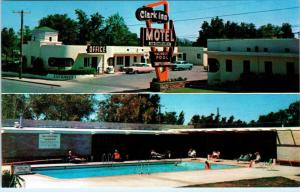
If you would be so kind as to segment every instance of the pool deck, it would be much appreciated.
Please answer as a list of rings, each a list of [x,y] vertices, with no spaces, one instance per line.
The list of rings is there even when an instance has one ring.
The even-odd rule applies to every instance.
[[[300,167],[296,167],[276,165],[271,168],[273,169],[268,168],[261,163],[256,165],[252,168],[248,168],[248,163],[238,163],[232,160],[223,160],[220,162],[211,162],[218,164],[237,165],[242,167],[238,168],[225,169],[213,170],[206,170],[186,171],[178,172],[158,173],[138,175],[125,175],[119,176],[97,177],[90,178],[68,179],[56,179],[38,174],[26,175],[20,176],[26,181],[25,188],[67,188],[108,187],[145,187],[149,188],[154,187],[154,188],[161,187],[181,187],[198,184],[212,183],[219,182],[230,181],[268,177],[280,176],[295,180],[300,181],[300,176],[295,176],[300,174]],[[100,163],[92,162],[94,163],[78,164],[62,164],[32,165],[32,167],[66,166],[89,165],[99,165]],[[204,162],[206,159],[199,158],[196,160],[191,160],[195,162]],[[128,161],[127,163],[136,163],[140,161]],[[184,159],[184,161],[192,161],[189,159]],[[156,163],[161,161],[152,161]]]

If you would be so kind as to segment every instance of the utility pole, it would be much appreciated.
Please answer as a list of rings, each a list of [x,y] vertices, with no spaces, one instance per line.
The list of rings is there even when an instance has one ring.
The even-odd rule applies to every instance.
[[[23,78],[22,77],[23,63],[23,51],[22,47],[23,43],[23,20],[24,14],[30,14],[30,12],[26,12],[22,10],[20,11],[15,11],[12,13],[16,13],[21,14],[21,25],[20,29],[21,35],[20,50],[20,56],[19,71],[19,79]]]

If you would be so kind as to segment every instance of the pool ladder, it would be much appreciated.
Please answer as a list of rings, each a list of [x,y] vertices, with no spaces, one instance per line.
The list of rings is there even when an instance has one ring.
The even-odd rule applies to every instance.
[[[146,174],[150,174],[149,161],[147,160],[143,161],[143,160],[139,161],[138,160],[137,168],[137,172],[141,175]]]
[[[113,166],[113,157],[111,153],[105,154],[107,153],[103,153],[101,159],[101,161],[105,163],[110,166]]]

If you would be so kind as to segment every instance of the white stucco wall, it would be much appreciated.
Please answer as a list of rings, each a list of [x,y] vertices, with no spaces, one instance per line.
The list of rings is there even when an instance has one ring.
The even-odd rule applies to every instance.
[[[219,71],[214,73],[209,71],[208,76],[208,82],[213,83],[238,80],[243,72],[243,60],[250,60],[250,72],[257,73],[265,73],[265,62],[268,61],[272,62],[272,73],[275,74],[287,75],[287,63],[290,62],[294,63],[294,72],[299,75],[299,39],[273,39],[271,40],[208,40],[208,56],[211,60],[211,58],[217,59],[220,65]],[[232,72],[226,72],[226,60],[232,60]],[[259,52],[255,52],[253,47],[251,48],[251,52],[247,52],[246,48],[254,45],[258,45],[257,46],[262,48]],[[268,47],[268,52],[263,52],[263,47]],[[286,48],[290,49],[289,53],[284,52]],[[231,47],[231,51],[227,51],[227,47]]]
[[[204,62],[206,57],[204,56],[204,52],[205,48],[201,47],[178,47],[178,53],[182,55],[180,59],[177,60],[184,60],[183,58],[183,54],[186,54],[186,61],[195,65],[204,65],[208,62]],[[197,57],[198,54],[200,54],[200,58]]]

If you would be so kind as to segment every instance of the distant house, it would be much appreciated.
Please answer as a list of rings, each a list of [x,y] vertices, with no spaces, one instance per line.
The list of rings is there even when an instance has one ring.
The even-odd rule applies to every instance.
[[[290,76],[299,75],[299,39],[208,39],[208,66],[209,64],[208,81],[210,84],[219,83],[227,81],[234,81],[240,78],[241,74],[250,73],[271,75],[276,74]]]
[[[32,68],[37,58],[42,60],[44,68],[49,69],[58,69],[62,70],[79,69],[89,69],[94,68],[99,73],[103,73],[109,65],[112,66],[117,70],[123,67],[130,66],[134,63],[145,62],[150,63],[150,61],[144,58],[145,53],[149,53],[150,47],[119,46],[107,46],[71,45],[63,45],[62,42],[58,41],[59,35],[57,31],[48,27],[34,28],[31,41],[23,45],[23,51],[26,58],[27,66]],[[177,50],[175,47],[173,60],[176,60]],[[163,50],[161,48],[157,50]]]

